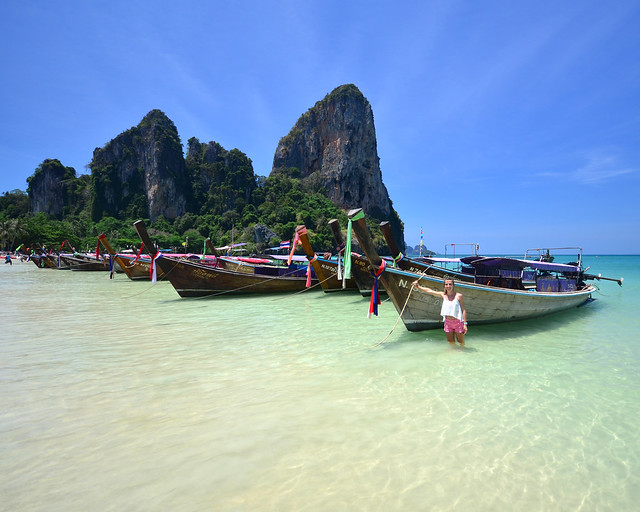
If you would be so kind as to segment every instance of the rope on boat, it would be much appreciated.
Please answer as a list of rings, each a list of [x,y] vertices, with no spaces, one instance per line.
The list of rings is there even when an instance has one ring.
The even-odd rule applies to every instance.
[[[386,336],[381,340],[370,348],[375,348],[386,342],[391,335],[393,333],[402,317],[402,315],[405,309],[411,294],[413,290],[413,286],[411,286],[405,302],[402,309],[397,318],[392,328]]]
[[[319,281],[313,285],[309,287],[285,296],[283,297],[278,297],[271,300],[275,301],[280,300],[303,293],[304,293],[318,286],[327,281],[333,277],[337,277],[337,273],[332,273],[330,276],[325,279],[321,281]]]
[[[123,297],[124,298],[133,298],[145,293],[155,286],[157,282],[156,283],[152,283],[147,287],[143,290],[138,293],[130,295]],[[177,265],[173,265],[173,266],[168,273],[163,274],[162,280],[165,280],[167,275],[172,272]]]
[[[229,290],[225,290],[197,296],[190,299],[199,299],[208,298],[231,293],[248,288],[259,285],[265,282],[285,277],[297,271],[297,269],[279,276],[268,277],[263,281],[239,287]],[[124,298],[132,298],[147,292],[158,283],[152,283],[151,285],[140,292],[126,297]],[[167,276],[177,267],[177,263],[172,262],[173,266],[168,272],[164,273],[162,280],[166,280]],[[321,282],[317,282],[309,288],[306,288],[291,295],[296,295],[311,289],[321,284]],[[336,275],[333,274],[322,282],[323,282]],[[287,297],[281,297],[282,299]],[[273,300],[279,300],[278,298]]]
[[[300,269],[294,269],[289,272],[282,275],[270,277],[265,278],[263,281],[254,283],[239,287],[229,290],[225,290],[204,295],[200,295],[196,297],[192,297],[195,299],[208,298],[226,294],[249,288],[260,285],[264,283],[269,281],[283,278],[288,276],[298,271]],[[295,295],[308,291],[322,283],[318,282],[308,288],[299,291],[292,294],[291,295]],[[287,296],[278,298],[272,300],[278,300],[289,297],[290,295]]]
[[[410,297],[414,287],[411,285],[410,289],[404,304],[392,328],[386,336],[381,340],[372,346],[371,349],[375,348],[381,345],[387,341],[396,328],[398,324],[401,319]],[[430,264],[419,274],[417,280],[421,279],[424,276],[431,266]]]

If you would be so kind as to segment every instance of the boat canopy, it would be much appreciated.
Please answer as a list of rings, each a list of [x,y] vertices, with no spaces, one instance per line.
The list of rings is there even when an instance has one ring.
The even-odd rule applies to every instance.
[[[580,272],[580,267],[576,265],[549,262],[526,260],[514,258],[498,257],[475,257],[466,257],[461,259],[463,263],[473,266],[479,265],[501,267],[516,267],[521,269],[528,268],[551,272],[574,273]]]
[[[532,268],[540,270],[547,271],[561,272],[566,273],[571,272],[575,273],[580,272],[580,267],[576,265],[549,262],[521,260],[522,261]]]

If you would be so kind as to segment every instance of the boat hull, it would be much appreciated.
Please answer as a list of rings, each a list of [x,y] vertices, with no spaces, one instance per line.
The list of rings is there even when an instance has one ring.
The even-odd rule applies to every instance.
[[[59,268],[57,260],[58,260],[57,255],[47,255],[43,254],[41,255],[31,255],[30,260],[39,268],[50,268],[55,269]]]
[[[109,271],[109,265],[107,260],[98,260],[86,256],[60,255],[61,263],[73,271]]]
[[[156,259],[156,265],[164,274],[181,297],[201,297],[228,294],[240,295],[247,294],[295,292],[305,290],[307,283],[307,279],[302,269],[264,269],[257,267],[252,274],[246,268],[241,271],[235,271],[196,263],[185,260],[178,260],[166,257]],[[312,279],[311,283],[317,283],[317,279]]]
[[[144,280],[149,281],[151,278],[151,261],[146,258],[139,258],[136,262],[134,258],[129,259],[116,254],[115,260],[130,280]],[[160,271],[157,278],[159,280],[164,280],[164,273]]]
[[[374,284],[374,278],[372,273],[371,273],[369,260],[360,256],[352,254],[351,259],[351,276],[355,283],[360,293],[364,297],[370,297]],[[379,285],[379,294],[386,294],[384,287]]]
[[[319,265],[322,270],[324,275],[324,279],[321,284],[322,287],[325,292],[329,292],[349,290],[357,290],[358,288],[354,280],[352,279],[342,280],[344,279],[338,279],[339,270],[337,261],[329,260],[322,258],[317,258],[315,265]],[[340,272],[344,272],[343,268]]]

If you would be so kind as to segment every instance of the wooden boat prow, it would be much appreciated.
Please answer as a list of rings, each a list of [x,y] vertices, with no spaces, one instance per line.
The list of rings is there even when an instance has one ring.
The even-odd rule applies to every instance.
[[[357,287],[353,279],[339,279],[338,261],[334,261],[323,257],[318,257],[315,253],[310,243],[306,227],[303,225],[296,226],[296,232],[307,257],[313,268],[322,288],[326,292],[349,290],[355,290]]]
[[[106,234],[102,233],[98,238],[105,249],[129,279],[134,280],[150,280],[151,263],[148,258],[139,258],[122,256],[115,251],[108,240]],[[157,279],[164,279],[164,274],[160,271]]]
[[[355,283],[360,293],[363,297],[367,297],[371,296],[374,280],[369,267],[369,261],[365,258],[353,252],[349,256],[351,259],[351,278]],[[343,262],[346,257],[345,250],[346,245],[343,238],[338,219],[330,219],[329,224],[336,243],[336,251],[339,257],[343,254]],[[379,286],[379,294],[387,294],[383,286]]]

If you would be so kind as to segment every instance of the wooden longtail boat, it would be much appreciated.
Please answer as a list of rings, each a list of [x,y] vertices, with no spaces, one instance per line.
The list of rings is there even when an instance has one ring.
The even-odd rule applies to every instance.
[[[329,259],[317,256],[312,247],[309,240],[306,228],[303,224],[296,227],[296,232],[304,250],[308,260],[311,264],[324,292],[350,290],[354,290],[358,289],[355,283],[352,279],[338,279],[343,269],[339,269],[339,262]]]
[[[580,306],[589,300],[596,288],[586,284],[580,279],[575,279],[576,289],[562,292],[544,292],[527,289],[515,289],[465,282],[456,282],[456,287],[463,295],[469,324],[485,324],[518,320],[536,317]],[[379,277],[408,330],[415,331],[437,328],[443,325],[440,313],[442,300],[416,289],[411,284],[418,279],[420,284],[437,290],[443,290],[443,279],[436,276],[415,273],[386,266]],[[349,218],[353,219],[353,229],[364,252],[375,268],[379,269],[384,266],[373,244],[364,218],[354,219],[362,210],[356,209],[349,212]]]
[[[116,270],[121,269],[131,280],[151,280],[151,260],[147,254],[141,255],[138,257],[117,253],[115,251],[108,241],[104,233],[98,237],[100,241],[117,265]],[[174,254],[166,255],[179,259],[187,258],[208,265],[216,265],[215,250],[211,244],[210,240],[206,238],[205,242],[209,245],[212,252],[212,256],[204,256],[195,254],[183,255]],[[164,274],[159,268],[157,274],[156,280],[164,280]]]
[[[351,252],[351,277],[363,297],[369,297],[372,291],[374,280],[369,268],[369,261],[365,258],[355,253]],[[339,257],[344,254],[346,245],[343,239],[338,219],[331,219],[329,223],[336,245],[336,250]],[[380,294],[387,293],[381,285],[378,290]]]
[[[61,254],[60,257],[62,263],[67,266],[73,271],[109,271],[110,269],[108,259],[98,259],[94,256],[85,255],[85,254],[76,253],[74,254]]]
[[[306,289],[308,280],[305,269],[262,265],[255,265],[251,273],[247,271],[236,271],[210,265],[158,255],[157,250],[153,258],[153,264],[162,271],[181,297],[201,297],[222,294],[248,294],[301,291]],[[133,225],[148,251],[155,252],[155,247],[148,234],[143,221],[136,221]],[[317,279],[311,278],[311,284],[317,283]]]
[[[139,258],[124,256],[115,252],[104,233],[102,233],[98,238],[100,242],[116,263],[127,276],[130,280],[151,280],[151,260],[148,258]],[[164,275],[162,272],[158,272],[158,280],[164,279]]]
[[[56,269],[61,268],[58,264],[58,254],[30,254],[29,259],[39,268],[43,268]]]
[[[119,267],[130,280],[138,280],[149,281],[151,278],[151,259],[145,255],[145,257],[136,258],[132,256],[118,254],[115,260]],[[164,280],[164,274],[160,271],[157,276],[157,280]]]

